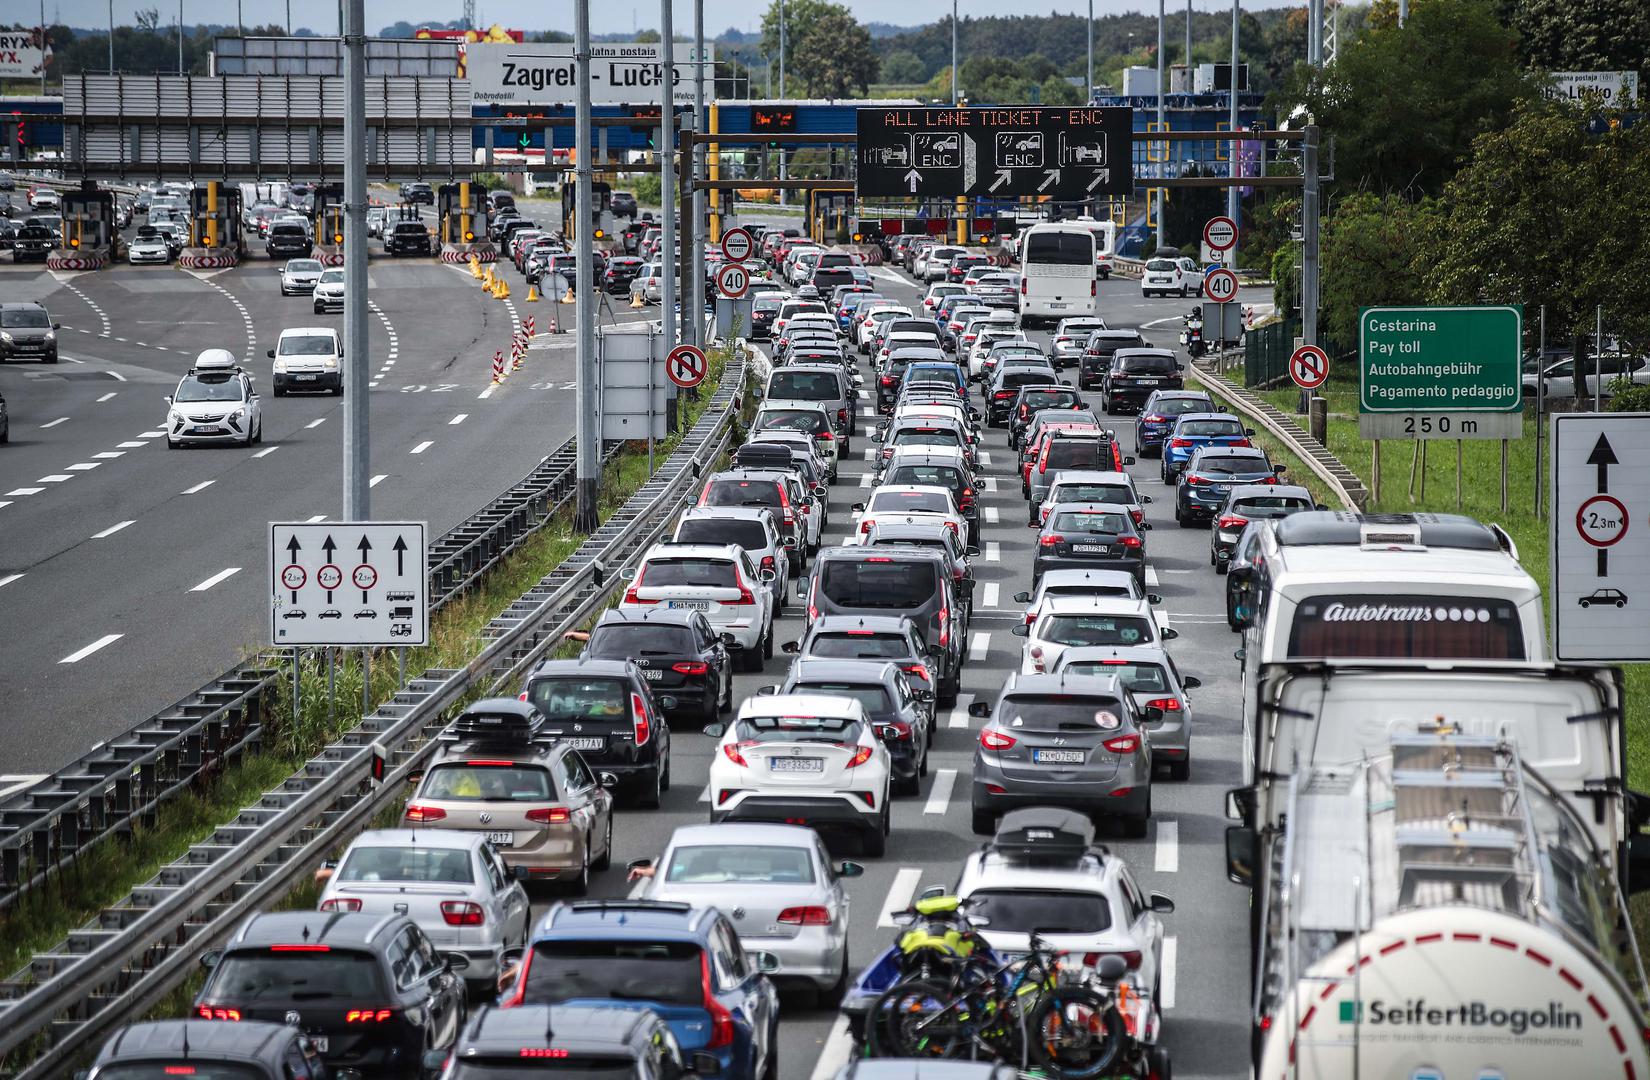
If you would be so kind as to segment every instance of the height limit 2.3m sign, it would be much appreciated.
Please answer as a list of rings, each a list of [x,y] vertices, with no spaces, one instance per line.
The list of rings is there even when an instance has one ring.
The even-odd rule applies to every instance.
[[[857,112],[858,196],[969,196],[1010,197],[1044,195],[1064,202],[1133,193],[1132,110],[1126,107],[1023,107],[975,108],[860,108]]]

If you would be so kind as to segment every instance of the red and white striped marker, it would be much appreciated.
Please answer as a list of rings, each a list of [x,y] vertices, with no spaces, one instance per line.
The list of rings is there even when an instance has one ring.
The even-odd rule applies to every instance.
[[[504,359],[502,351],[496,351],[493,363],[493,376],[492,381],[493,385],[499,385],[504,381],[505,375],[505,368]]]
[[[530,341],[534,335],[535,329],[535,320],[533,315],[530,314],[525,317],[523,325],[523,333],[526,339]]]
[[[523,360],[526,350],[525,339],[518,337],[512,339],[511,348],[513,365],[512,371],[520,370],[523,365]]]

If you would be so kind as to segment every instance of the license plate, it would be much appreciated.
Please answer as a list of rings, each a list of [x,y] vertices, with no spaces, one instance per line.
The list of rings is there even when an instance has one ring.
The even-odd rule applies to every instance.
[[[605,739],[598,737],[580,737],[566,740],[575,750],[588,750],[597,751],[605,749]]]
[[[647,668],[643,670],[644,679],[647,681],[658,681],[662,678],[663,670],[656,668]]]
[[[324,1054],[329,1053],[329,1038],[324,1036],[319,1036],[310,1035],[307,1039],[317,1054]]]
[[[823,773],[823,758],[799,758],[769,758],[770,771],[777,772],[800,773]]]
[[[1080,554],[1109,554],[1110,546],[1106,545],[1082,544],[1073,546],[1073,552]]]
[[[1081,764],[1085,759],[1084,752],[1076,750],[1044,750],[1040,749],[1033,752],[1033,760],[1039,763],[1060,764]]]
[[[1071,305],[1066,303],[1056,302],[1050,304],[1050,309],[1061,310],[1065,309]]]
[[[672,600],[667,602],[667,608],[675,609],[708,610],[708,601],[696,600]]]
[[[190,433],[196,435],[207,435],[220,433],[220,429],[213,426],[197,426],[192,428]]]
[[[509,847],[513,846],[514,840],[514,832],[488,832],[486,836],[487,841],[497,847]]]
[[[313,381],[317,376],[313,374],[297,374],[292,377],[297,381]]]
[[[1159,384],[1160,380],[1155,378],[1137,378],[1134,383],[1139,386],[1155,386]]]

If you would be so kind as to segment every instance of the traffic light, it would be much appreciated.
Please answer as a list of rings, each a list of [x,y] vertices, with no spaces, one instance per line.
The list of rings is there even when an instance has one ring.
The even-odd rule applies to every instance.
[[[22,118],[23,114],[18,110],[14,110],[12,114],[15,118],[15,139],[13,156],[15,160],[20,162],[26,157],[27,137],[28,132],[26,121]]]

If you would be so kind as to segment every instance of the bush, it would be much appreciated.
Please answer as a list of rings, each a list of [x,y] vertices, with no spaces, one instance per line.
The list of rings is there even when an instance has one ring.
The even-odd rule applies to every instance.
[[[1614,393],[1606,405],[1606,411],[1615,412],[1650,412],[1650,386],[1636,385]]]

